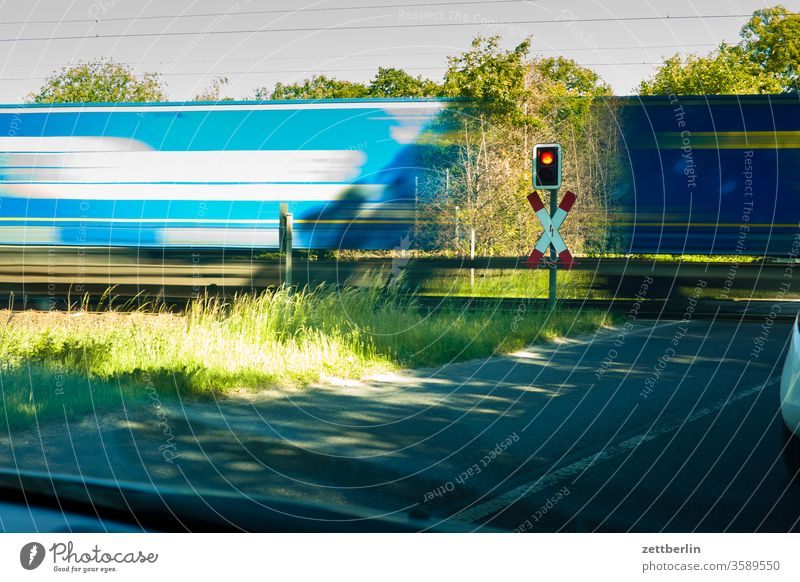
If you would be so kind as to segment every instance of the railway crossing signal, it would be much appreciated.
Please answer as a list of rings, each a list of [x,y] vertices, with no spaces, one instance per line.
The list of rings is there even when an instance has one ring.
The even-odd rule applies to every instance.
[[[552,144],[538,144],[533,147],[533,187],[542,190],[557,190],[561,185],[561,166],[562,152],[560,144],[550,143]]]
[[[574,263],[572,256],[560,234],[559,229],[576,199],[575,193],[567,192],[560,205],[556,206],[558,191],[561,185],[562,163],[562,150],[559,143],[547,143],[533,146],[532,175],[533,188],[550,191],[550,212],[548,213],[538,193],[533,192],[527,198],[543,227],[544,231],[526,262],[529,268],[538,268],[546,251],[550,248],[549,275],[549,308],[554,311],[556,304],[557,269],[559,262],[565,270],[571,269]]]
[[[531,268],[537,268],[540,264],[544,254],[551,245],[558,257],[559,263],[565,270],[570,270],[574,263],[573,258],[560,234],[559,229],[576,200],[576,195],[568,190],[552,217],[546,210],[544,204],[536,192],[529,194],[527,198],[543,227],[544,231],[537,242],[535,247],[530,254],[526,264]],[[554,201],[558,192],[553,191],[550,195]]]

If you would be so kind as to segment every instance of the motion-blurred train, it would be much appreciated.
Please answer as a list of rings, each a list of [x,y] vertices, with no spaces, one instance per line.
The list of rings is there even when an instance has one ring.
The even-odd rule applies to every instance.
[[[459,104],[440,100],[346,100],[334,101],[49,105],[0,105],[0,246],[186,249],[277,248],[280,203],[286,202],[294,216],[294,245],[299,248],[401,249],[418,217],[420,175],[430,170],[423,151],[435,142],[442,113]],[[612,204],[612,224],[620,233],[614,252],[735,254],[789,256],[798,251],[794,240],[800,223],[800,102],[797,95],[757,96],[615,98],[627,178],[618,186]]]
[[[629,98],[620,100],[620,126],[630,179],[621,185],[622,194],[615,201],[616,223],[625,236],[625,250],[640,253],[656,253],[771,256],[796,256],[800,243],[795,237],[800,233],[800,100],[797,94],[769,96],[696,96]]]
[[[294,217],[294,246],[302,248],[393,248],[414,217],[415,172],[415,142],[443,104],[430,101],[356,101],[308,103],[142,104],[25,106],[0,106],[0,245],[189,248],[273,248],[278,246],[279,204],[286,201]]]

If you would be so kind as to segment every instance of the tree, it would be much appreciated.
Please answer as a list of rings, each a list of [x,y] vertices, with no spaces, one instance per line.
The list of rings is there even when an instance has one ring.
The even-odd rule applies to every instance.
[[[154,73],[147,73],[138,79],[129,66],[107,59],[100,59],[65,68],[49,77],[38,91],[27,96],[30,102],[37,103],[115,102],[157,102],[166,100],[165,90],[159,75]]]
[[[739,45],[728,45],[723,43],[717,50],[706,56],[690,55],[684,58],[677,54],[666,59],[651,79],[642,82],[639,90],[642,95],[754,94],[777,93],[781,92],[782,86],[779,76],[772,72],[767,71],[751,60],[746,51]]]
[[[229,97],[222,97],[222,93],[225,86],[229,84],[229,78],[225,76],[221,76],[213,79],[206,88],[204,88],[201,92],[194,96],[193,101],[206,101],[210,102],[229,101],[233,101],[233,98]]]
[[[530,148],[533,143],[558,141],[564,144],[568,162],[564,166],[564,187],[581,193],[581,206],[563,231],[573,248],[595,250],[591,244],[604,244],[605,230],[595,217],[601,217],[615,178],[616,125],[607,118],[607,108],[593,108],[594,98],[610,95],[611,91],[596,73],[564,58],[529,58],[528,53],[530,44],[527,40],[510,50],[501,48],[498,36],[486,39],[477,36],[468,52],[450,58],[444,86],[444,95],[467,99],[444,115],[440,134],[448,144],[430,157],[436,170],[423,185],[423,195],[433,212],[431,223],[449,225],[442,230],[438,242],[440,248],[458,248],[465,253],[469,239],[454,240],[456,229],[449,226],[457,215],[463,232],[475,229],[477,253],[485,255],[518,255],[527,252],[537,233],[526,198],[530,190]]]
[[[608,96],[612,94],[611,87],[604,83],[596,72],[580,65],[573,60],[560,56],[556,57],[540,58],[533,61],[532,68],[538,75],[539,79],[544,81],[552,87],[559,87],[558,92],[564,95],[587,97]]]
[[[441,88],[438,84],[421,76],[414,77],[402,69],[379,67],[378,72],[370,83],[367,93],[369,97],[384,98],[393,97],[397,98],[432,97],[440,94]]]
[[[666,59],[651,79],[641,82],[640,93],[644,95],[689,94],[765,94],[785,92],[796,89],[798,78],[797,63],[800,58],[800,15],[789,12],[784,6],[779,5],[755,11],[750,19],[740,30],[740,43],[732,45],[724,43],[706,56],[691,54],[685,57],[676,54]]]
[[[755,11],[752,17],[741,29],[742,47],[752,60],[763,70],[778,75],[784,90],[795,89],[798,79],[797,64],[800,60],[800,15],[789,11],[780,4],[774,7]]]
[[[401,69],[379,67],[378,72],[368,85],[361,83],[340,80],[322,75],[316,75],[297,83],[287,84],[278,82],[272,90],[262,87],[255,92],[255,98],[280,100],[301,99],[315,100],[324,99],[361,98],[396,98],[431,97],[440,94],[441,87],[434,82],[420,76],[414,77]]]
[[[540,120],[557,124],[567,120],[581,126],[588,118],[595,98],[612,96],[612,90],[595,71],[582,66],[570,59],[561,56],[535,59],[531,64],[527,84],[530,88],[528,109]]]
[[[365,97],[369,90],[364,84],[347,81],[343,81],[323,75],[315,75],[299,83],[285,84],[278,82],[271,92],[263,87],[257,90],[255,94],[256,99],[288,100],[297,99],[315,100],[328,99],[357,98]]]
[[[501,49],[499,36],[486,38],[479,36],[473,40],[470,49],[459,55],[448,58],[448,68],[444,76],[443,95],[465,100],[459,106],[445,110],[440,121],[443,135],[452,136],[447,153],[441,152],[442,163],[437,176],[445,176],[445,184],[435,183],[432,207],[445,214],[439,222],[446,223],[458,210],[459,218],[468,228],[482,233],[477,245],[480,254],[500,253],[506,251],[508,239],[515,237],[515,230],[509,227],[518,208],[517,194],[520,186],[519,181],[524,172],[524,159],[519,136],[529,120],[526,109],[527,91],[526,86],[527,62],[530,40],[525,40],[512,50]],[[457,247],[465,241],[453,241]]]
[[[485,38],[478,36],[472,42],[471,49],[460,55],[448,58],[448,67],[444,80],[443,92],[445,96],[469,99],[483,112],[493,115],[499,115],[518,122],[524,121],[525,113],[522,105],[525,99],[526,58],[530,49],[530,39],[526,39],[512,50],[504,50],[499,47],[500,37],[496,36]]]
[[[585,251],[605,250],[613,233],[604,219],[612,203],[612,194],[622,176],[623,169],[617,118],[618,114],[616,101],[607,99],[613,94],[611,87],[594,71],[564,57],[539,57],[531,62],[527,85],[529,89],[527,107],[538,123],[530,128],[530,137],[525,133],[524,151],[530,151],[530,142],[557,142],[562,144],[565,154],[562,161],[563,190],[572,190],[580,195],[580,202],[572,217],[562,228],[562,233],[572,248]],[[526,180],[525,189],[530,188]]]

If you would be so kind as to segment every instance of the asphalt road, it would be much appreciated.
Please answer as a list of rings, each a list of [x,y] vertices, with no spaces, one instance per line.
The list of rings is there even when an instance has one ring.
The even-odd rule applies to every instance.
[[[371,508],[375,515],[400,512],[482,526],[521,531],[800,531],[800,485],[783,461],[778,398],[780,371],[791,324],[700,320],[687,323],[632,320],[625,334],[621,328],[513,354],[376,378],[364,383],[344,382],[298,390],[276,390],[265,396],[246,395],[215,403],[173,405],[154,400],[154,406],[79,419],[65,413],[65,421],[0,438],[0,465],[201,489],[214,488],[245,495],[255,493]]]

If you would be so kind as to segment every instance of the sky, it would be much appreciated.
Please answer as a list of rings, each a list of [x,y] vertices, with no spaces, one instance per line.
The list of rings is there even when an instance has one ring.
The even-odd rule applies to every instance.
[[[0,0],[0,103],[20,103],[56,69],[105,56],[131,65],[137,74],[154,71],[163,75],[170,100],[189,100],[221,75],[230,79],[223,95],[239,99],[252,97],[256,88],[297,81],[320,72],[341,79],[366,82],[380,66],[401,68],[440,81],[447,65],[447,56],[464,52],[475,35],[501,35],[503,47],[512,48],[529,35],[532,39],[532,53],[547,56],[563,55],[596,70],[618,95],[634,93],[640,81],[650,76],[663,57],[676,53],[707,52],[723,41],[737,42],[739,30],[753,10],[775,4],[761,0],[672,0],[668,2],[613,0],[603,2],[570,0],[463,0],[409,0],[196,0],[187,2],[142,0]],[[800,0],[783,1],[783,5],[794,11],[800,10]]]

